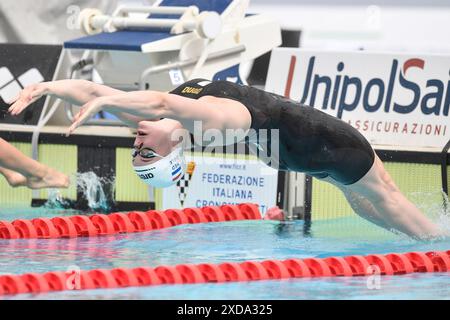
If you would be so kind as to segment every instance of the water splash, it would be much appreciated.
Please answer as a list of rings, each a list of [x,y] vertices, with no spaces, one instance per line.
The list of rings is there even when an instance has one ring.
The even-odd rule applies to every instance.
[[[440,228],[445,232],[450,235],[450,205],[448,195],[444,192],[442,190],[443,202],[442,208],[440,211],[435,221]]]
[[[114,181],[110,179],[102,178],[98,177],[94,172],[90,171],[91,172],[79,173],[76,174],[76,178],[78,190],[80,190],[87,201],[88,207],[93,210],[98,210],[106,212],[110,209],[110,205],[106,196],[103,186],[109,184],[114,185]]]
[[[48,189],[48,197],[46,202],[43,207],[47,209],[64,209],[70,207],[70,205],[69,201],[65,200],[62,195],[59,189]]]
[[[87,201],[88,208],[93,211],[108,212],[110,209],[111,204],[109,202],[105,188],[107,186],[111,186],[110,191],[114,194],[115,179],[99,178],[94,172],[90,171],[91,172],[77,173],[71,176],[71,181],[76,181],[77,192],[81,192],[81,197]],[[44,205],[44,208],[49,209],[69,209],[74,207],[77,205],[75,201],[64,199],[59,189],[48,189],[48,199]]]
[[[419,191],[408,193],[407,197],[428,217],[443,231],[448,234],[450,234],[450,203],[447,194],[441,190],[427,192]]]

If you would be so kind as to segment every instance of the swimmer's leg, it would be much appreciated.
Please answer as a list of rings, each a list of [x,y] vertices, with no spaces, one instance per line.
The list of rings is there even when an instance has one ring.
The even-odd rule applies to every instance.
[[[434,238],[444,235],[437,226],[429,219],[411,202],[402,194],[385,169],[380,159],[375,154],[375,160],[373,165],[369,171],[360,180],[353,184],[345,186],[348,190],[357,194],[363,197],[369,201],[386,225],[412,237],[423,239],[424,238]]]
[[[13,171],[20,174],[26,178],[26,186],[33,189],[48,188],[54,187],[59,188],[67,188],[69,185],[69,177],[26,156],[13,146],[4,140],[0,138],[0,167],[1,167],[10,171],[3,171],[2,174],[6,173],[7,175]]]
[[[358,195],[352,192],[348,191],[344,191],[344,195],[352,208],[355,212],[357,214],[363,218],[368,220],[373,223],[383,228],[388,229],[390,228],[384,221],[379,213],[369,201]]]
[[[340,184],[336,181],[329,177],[321,180],[332,184],[341,190],[346,198],[349,204],[355,213],[361,217],[385,229],[389,229],[389,227],[384,221],[382,217],[379,213],[369,201],[363,197],[351,191],[344,185]]]

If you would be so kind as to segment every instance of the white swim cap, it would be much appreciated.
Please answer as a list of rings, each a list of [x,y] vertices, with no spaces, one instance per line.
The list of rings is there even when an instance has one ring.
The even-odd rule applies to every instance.
[[[151,164],[143,166],[133,166],[134,170],[139,177],[147,184],[157,188],[164,188],[175,184],[179,180],[181,179],[185,172],[186,168],[186,163],[183,154],[183,149],[182,144],[179,144],[170,154]]]

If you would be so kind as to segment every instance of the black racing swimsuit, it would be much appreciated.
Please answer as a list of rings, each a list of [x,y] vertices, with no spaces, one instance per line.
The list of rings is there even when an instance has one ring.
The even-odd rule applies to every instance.
[[[251,128],[255,130],[264,129],[270,130],[278,129],[279,139],[279,170],[303,172],[318,178],[330,177],[343,184],[348,185],[356,182],[366,174],[374,163],[374,151],[366,139],[355,128],[343,121],[312,107],[306,106],[284,97],[255,88],[241,85],[226,81],[217,81],[211,82],[204,79],[194,79],[183,84],[169,93],[191,98],[197,99],[203,96],[211,96],[235,100],[247,107],[252,117]],[[269,132],[268,152],[270,155],[270,134]]]

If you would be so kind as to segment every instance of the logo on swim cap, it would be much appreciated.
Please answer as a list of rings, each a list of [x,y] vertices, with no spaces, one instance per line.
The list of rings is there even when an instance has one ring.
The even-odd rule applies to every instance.
[[[146,180],[144,179],[149,179],[154,178],[154,175],[151,173],[139,174],[138,172],[138,175],[141,179]]]
[[[164,188],[175,184],[184,175],[186,167],[185,158],[184,160],[182,144],[180,144],[167,156],[151,164],[144,166],[133,166],[134,170],[141,180],[142,180],[147,184],[157,188]]]

